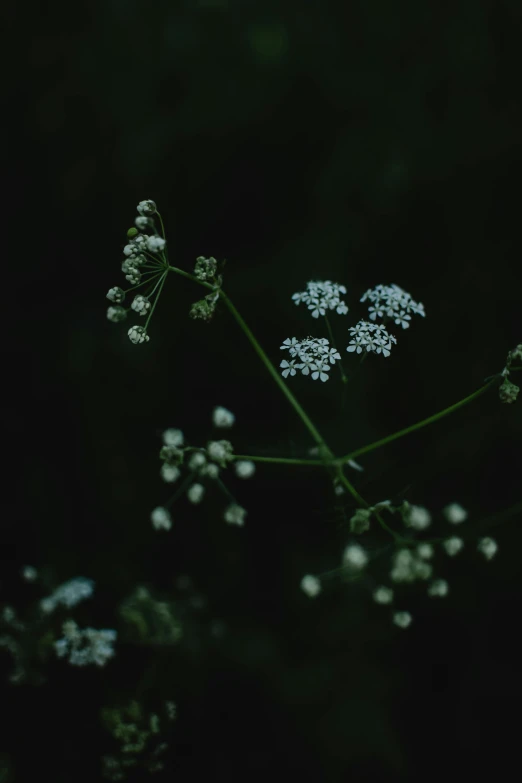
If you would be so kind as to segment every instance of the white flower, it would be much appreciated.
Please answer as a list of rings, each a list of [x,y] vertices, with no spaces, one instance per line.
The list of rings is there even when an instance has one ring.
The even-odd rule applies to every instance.
[[[166,243],[164,239],[158,236],[149,236],[147,240],[147,248],[151,253],[155,253],[163,251]]]
[[[191,456],[189,460],[188,465],[190,470],[195,471],[200,470],[206,463],[206,456],[201,452],[194,452]]]
[[[117,632],[111,629],[97,630],[90,628],[80,630],[74,621],[67,621],[63,626],[64,637],[54,644],[56,653],[59,658],[68,655],[69,664],[80,666],[92,664],[104,666],[109,658],[114,655],[113,645],[117,637]]]
[[[453,556],[460,552],[464,545],[463,539],[453,536],[443,542],[443,545],[448,555]]]
[[[381,353],[385,357],[389,357],[392,343],[396,344],[397,340],[394,336],[389,334],[383,325],[377,326],[368,322],[360,320],[355,327],[350,327],[349,331],[352,337],[346,349],[349,352],[356,352],[359,354],[363,351]]]
[[[417,553],[420,558],[425,559],[429,559],[433,557],[434,551],[433,546],[428,543],[420,543],[417,548]]]
[[[233,448],[231,442],[224,440],[218,441],[209,441],[207,445],[207,450],[208,456],[222,467],[226,467],[226,464],[233,459]]]
[[[27,565],[23,567],[22,572],[22,576],[25,581],[32,582],[37,579],[38,574],[35,568]]]
[[[191,503],[196,504],[200,503],[204,495],[205,489],[203,485],[199,483],[195,483],[188,489],[187,494],[188,499]]]
[[[468,516],[468,512],[458,503],[452,503],[443,508],[443,514],[447,521],[453,524],[459,524],[466,520]]]
[[[380,586],[373,591],[373,597],[376,602],[380,604],[390,604],[393,600],[393,591],[391,588],[384,586]]]
[[[175,448],[183,446],[184,441],[184,437],[183,432],[179,429],[173,428],[169,428],[164,431],[162,436],[163,442],[166,446],[175,447]]]
[[[153,526],[156,530],[164,529],[165,530],[170,530],[172,525],[171,517],[169,512],[166,508],[162,507],[156,507],[151,514],[151,519]]]
[[[363,467],[354,460],[352,459],[351,459],[347,461],[347,463],[351,468],[356,470],[360,472],[364,471],[364,467]]]
[[[320,580],[316,577],[312,575],[305,575],[302,579],[300,584],[301,588],[306,595],[312,598],[317,596],[321,591],[321,585]]]
[[[138,213],[143,216],[149,216],[153,215],[156,211],[156,205],[154,201],[149,199],[150,200],[144,200],[140,201],[137,207]]]
[[[161,476],[164,481],[168,483],[174,483],[178,479],[180,475],[180,471],[178,467],[174,465],[170,465],[166,462],[161,465]]]
[[[121,304],[125,297],[125,292],[120,287],[116,286],[109,289],[107,293],[106,298],[113,302],[117,304]]]
[[[345,303],[341,301],[340,294],[346,294],[346,288],[342,285],[328,281],[312,281],[308,282],[306,291],[293,294],[292,299],[297,305],[304,301],[314,318],[324,315],[327,310],[336,310],[338,314],[347,314],[348,308]]]
[[[249,460],[240,460],[235,463],[235,471],[237,476],[244,479],[249,478],[255,473],[256,467],[254,462]]]
[[[295,376],[298,369],[305,375],[310,375],[313,380],[319,379],[323,382],[327,381],[329,377],[330,366],[342,358],[335,348],[330,348],[329,341],[325,338],[308,337],[300,342],[294,337],[285,339],[280,347],[281,350],[288,350],[291,357],[290,361],[284,360],[280,363],[283,377]]]
[[[403,518],[406,526],[419,530],[425,530],[431,523],[431,516],[429,511],[425,507],[413,505],[408,505],[408,509]]]
[[[238,505],[239,504],[231,503],[226,509],[224,514],[224,518],[226,522],[230,524],[234,524],[238,526],[243,526],[245,517],[247,513],[245,509]]]
[[[369,308],[370,319],[375,321],[377,317],[382,318],[384,315],[394,320],[396,324],[401,325],[403,329],[408,328],[411,317],[410,313],[418,314],[424,317],[425,315],[423,304],[414,302],[411,296],[397,285],[393,284],[391,285],[378,285],[374,289],[370,289],[362,296],[360,301],[363,302],[368,299],[373,303]]]
[[[150,338],[146,331],[144,327],[138,326],[132,326],[128,331],[128,336],[131,342],[135,344],[139,344],[150,341]]]
[[[493,538],[489,537],[484,537],[479,540],[477,549],[489,560],[493,558],[496,553],[498,549],[498,544]]]
[[[135,218],[135,225],[140,231],[144,231],[148,228],[153,228],[153,221],[149,217],[141,216],[141,215]]]
[[[364,549],[359,544],[351,544],[346,547],[343,554],[343,560],[345,565],[357,569],[361,569],[368,563],[368,557]]]
[[[49,596],[41,601],[40,605],[43,611],[47,613],[54,611],[57,605],[63,605],[71,609],[81,601],[91,597],[94,591],[94,584],[93,580],[80,577],[69,580],[69,581],[62,584]]]
[[[131,308],[140,315],[145,316],[147,312],[150,308],[151,304],[147,297],[140,295],[136,295],[131,305]]]
[[[124,307],[118,306],[112,306],[107,309],[107,319],[112,322],[117,323],[122,321],[126,319],[127,313]]]
[[[412,616],[409,612],[405,611],[394,612],[393,618],[393,622],[399,627],[405,629],[411,624],[412,620]]]
[[[432,582],[428,587],[428,595],[431,597],[443,597],[447,595],[449,590],[449,586],[447,581],[443,579],[437,579]]]
[[[219,466],[214,463],[208,463],[200,469],[200,475],[213,479],[217,479],[219,475],[220,470]]]
[[[432,566],[424,561],[422,557],[408,549],[404,548],[397,551],[393,558],[393,567],[390,573],[390,578],[395,582],[413,582],[419,579],[423,580],[431,578],[432,572]]]
[[[229,428],[233,425],[235,421],[235,417],[233,413],[223,407],[219,406],[214,409],[212,416],[212,421],[215,427],[222,428]]]

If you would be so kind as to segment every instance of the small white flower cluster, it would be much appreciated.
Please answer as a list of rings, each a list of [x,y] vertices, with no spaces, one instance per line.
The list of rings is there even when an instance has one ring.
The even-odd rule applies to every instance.
[[[197,448],[184,445],[184,434],[180,429],[170,428],[163,432],[163,446],[160,451],[161,467],[161,476],[166,483],[175,483],[181,475],[181,467],[185,462],[194,481],[187,490],[187,499],[193,504],[198,504],[202,501],[206,491],[203,481],[207,479],[214,480],[218,479],[221,471],[233,463],[236,476],[242,479],[248,479],[255,474],[255,463],[249,459],[235,460],[232,445],[228,440],[209,440],[205,447]],[[151,522],[156,530],[171,530],[172,520],[169,510],[162,505],[151,511]],[[235,415],[223,406],[217,406],[212,413],[212,422],[216,428],[229,429],[235,422]],[[247,511],[236,503],[232,503],[225,509],[224,518],[228,523],[243,526]]]
[[[433,543],[426,541],[417,544],[414,548],[405,546],[396,550],[392,558],[392,567],[389,575],[392,582],[402,585],[419,581],[428,581],[427,591],[428,597],[437,598],[448,596],[449,585],[445,578],[434,578],[432,563],[426,562],[433,558],[435,551]],[[406,527],[422,532],[432,523],[432,517],[428,509],[405,502],[400,507],[387,506],[392,513],[399,511]],[[460,524],[468,518],[468,512],[459,504],[454,502],[445,506],[442,513],[447,522],[454,525]],[[456,556],[464,547],[464,540],[456,535],[440,540],[442,550],[450,557]],[[494,557],[498,549],[496,541],[490,537],[481,537],[476,548],[489,560]],[[381,604],[391,604],[394,600],[394,591],[391,587],[380,585],[372,591],[375,602]],[[368,525],[368,515],[373,509],[359,509],[352,518],[352,531],[358,520],[362,530],[366,530]],[[413,618],[409,612],[395,612],[392,618],[394,623],[403,628],[409,627]],[[384,502],[378,506],[385,506]]]
[[[166,244],[165,239],[156,233],[153,215],[157,214],[156,203],[151,200],[144,200],[137,205],[138,216],[135,220],[135,227],[128,230],[127,234],[128,242],[123,249],[124,258],[121,268],[126,280],[135,288],[148,282],[153,282],[157,276],[166,274],[168,270],[168,264],[163,254]],[[135,296],[129,309],[122,306],[126,292],[118,286],[112,286],[105,296],[114,304],[107,309],[107,318],[112,322],[117,323],[125,320],[130,309],[141,316],[145,316],[151,309],[151,303],[147,295],[139,295]],[[130,341],[136,345],[150,341],[146,331],[146,327],[134,326],[127,331]],[[149,281],[142,281],[142,268],[146,264]],[[151,234],[141,233],[148,229],[152,230]],[[157,282],[153,289],[153,294],[157,287]]]
[[[389,334],[383,325],[378,326],[363,320],[360,320],[355,327],[350,327],[349,331],[352,338],[349,343],[346,349],[349,352],[363,353],[361,351],[380,353],[386,358],[390,355],[392,344],[396,344],[397,340],[394,336]]]
[[[303,591],[308,597],[313,598],[317,596],[321,591],[321,584],[320,580],[316,576],[308,574],[302,578],[300,586]]]
[[[349,328],[351,338],[346,348],[347,352],[360,354],[373,352],[386,358],[390,356],[392,345],[397,343],[396,337],[388,332],[384,324],[373,323],[378,316],[392,319],[404,329],[408,328],[412,313],[425,316],[423,305],[414,301],[410,295],[398,286],[394,284],[389,286],[380,285],[367,291],[359,301],[370,300],[369,315],[370,321],[361,320],[353,327]],[[298,370],[314,379],[320,378],[323,382],[328,379],[329,365],[342,358],[335,348],[329,348],[328,339],[310,337],[300,343],[296,338],[286,339],[281,348],[288,348],[293,358],[289,361],[285,360],[280,365],[283,377],[294,376]],[[330,281],[312,281],[307,284],[307,291],[293,294],[292,299],[298,304],[305,302],[315,319],[329,310],[335,310],[340,314],[346,314],[349,310],[340,298],[340,294],[346,294],[346,288]]]
[[[319,338],[309,337],[301,341],[294,337],[285,339],[280,347],[281,350],[289,350],[290,356],[294,357],[289,361],[283,360],[280,365],[283,377],[294,376],[299,369],[303,375],[310,375],[313,380],[319,379],[323,382],[327,381],[329,377],[330,366],[342,358],[335,348],[330,348],[329,341],[325,338]]]
[[[51,595],[41,600],[40,607],[44,613],[49,614],[53,612],[60,605],[72,608],[82,601],[92,596],[94,591],[94,581],[80,576],[60,585]]]
[[[369,289],[359,301],[364,302],[368,300],[373,303],[368,307],[370,320],[375,321],[377,317],[381,318],[385,316],[393,319],[397,325],[401,325],[403,329],[409,328],[411,317],[411,313],[420,315],[424,317],[425,313],[423,304],[415,302],[410,295],[397,285],[394,284],[390,285],[378,285],[373,289]]]
[[[219,297],[223,279],[222,276],[217,274],[217,261],[214,257],[206,258],[201,256],[196,259],[194,270],[195,277],[199,280],[213,284],[213,290],[203,298],[193,304],[189,313],[191,318],[207,321],[211,320],[214,314]]]
[[[68,620],[62,625],[63,637],[54,643],[56,653],[58,657],[67,657],[70,664],[77,666],[84,666],[92,664],[99,666],[104,666],[109,658],[114,657],[114,643],[117,637],[117,630],[96,630],[92,628],[79,629],[78,625],[72,620]]]
[[[325,315],[328,310],[336,310],[337,313],[343,315],[348,312],[348,306],[341,300],[340,296],[346,294],[346,290],[345,286],[327,280],[325,281],[312,281],[307,283],[306,291],[293,294],[292,299],[297,305],[304,302],[307,306],[314,318]]]

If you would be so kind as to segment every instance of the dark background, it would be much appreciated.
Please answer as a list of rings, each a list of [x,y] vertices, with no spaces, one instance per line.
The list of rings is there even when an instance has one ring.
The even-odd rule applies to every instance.
[[[439,561],[452,595],[437,604],[411,589],[412,628],[401,633],[372,601],[367,585],[331,579],[321,597],[312,602],[298,589],[302,575],[337,569],[349,533],[335,512],[328,479],[319,471],[260,465],[251,482],[230,481],[249,514],[243,530],[225,525],[217,493],[195,508],[180,500],[170,534],[158,534],[149,525],[150,509],[164,502],[170,490],[159,480],[157,455],[162,429],[180,426],[191,444],[207,441],[212,407],[225,404],[238,418],[230,436],[237,453],[307,456],[309,436],[223,307],[209,325],[187,318],[200,289],[178,277],[169,278],[143,347],[129,344],[126,325],[106,321],[106,290],[123,282],[120,253],[140,199],[154,198],[165,220],[171,263],[190,271],[198,254],[227,260],[223,285],[274,362],[279,363],[282,339],[314,333],[316,325],[290,298],[311,279],[333,279],[347,286],[350,314],[333,318],[339,343],[347,345],[347,327],[367,314],[360,295],[379,283],[397,283],[425,305],[427,315],[401,334],[389,360],[370,356],[352,383],[345,412],[339,417],[340,384],[295,377],[290,385],[336,454],[347,452],[424,418],[468,395],[504,366],[507,352],[521,342],[520,183],[522,176],[520,57],[522,8],[518,2],[279,2],[106,0],[99,2],[5,10],[6,30],[21,35],[20,53],[3,83],[11,137],[6,158],[4,229],[11,248],[3,263],[16,279],[7,286],[4,342],[7,396],[3,411],[6,461],[2,601],[24,612],[41,593],[20,581],[19,570],[26,562],[49,573],[56,584],[81,574],[96,580],[96,599],[78,610],[79,623],[120,628],[117,606],[138,584],[176,600],[186,633],[178,647],[137,647],[123,641],[114,660],[101,671],[76,670],[59,661],[46,664],[46,685],[6,686],[2,701],[9,724],[0,746],[12,779],[33,780],[33,763],[52,781],[97,780],[106,740],[98,720],[99,707],[143,695],[151,704],[166,697],[177,701],[179,717],[168,738],[166,779],[197,780],[209,771],[232,780],[266,779],[267,774],[323,781],[414,779],[505,770],[515,758],[519,707],[520,513],[497,520],[498,557],[486,565],[470,547],[454,562]],[[437,513],[454,500],[470,510],[469,528],[520,502],[520,404],[501,405],[494,389],[453,416],[360,459],[366,471],[351,477],[370,503],[399,493]],[[181,590],[179,576],[187,574],[195,588]]]

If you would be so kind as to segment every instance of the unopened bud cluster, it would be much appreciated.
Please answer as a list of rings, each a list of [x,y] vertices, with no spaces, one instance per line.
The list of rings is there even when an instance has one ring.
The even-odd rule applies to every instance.
[[[369,530],[372,518],[377,515],[381,521],[380,513],[385,511],[399,516],[408,535],[394,533],[397,544],[391,558],[389,576],[390,584],[378,584],[373,590],[373,599],[378,604],[393,607],[397,599],[402,602],[405,589],[416,583],[426,583],[426,594],[433,599],[448,596],[449,585],[446,579],[436,574],[433,561],[437,552],[442,552],[444,556],[453,558],[464,549],[464,540],[460,536],[454,535],[428,540],[417,540],[417,536],[427,530],[432,524],[432,515],[427,508],[404,501],[396,507],[387,499],[370,507],[356,509],[350,520],[350,529],[352,534],[360,535]],[[343,567],[352,579],[367,569],[371,557],[364,547],[358,543],[350,542],[343,551]],[[455,502],[446,505],[442,511],[443,519],[452,526],[460,526],[468,517],[468,511]],[[488,536],[479,538],[476,548],[486,560],[491,560],[499,549],[495,539]],[[322,586],[320,577],[308,574],[301,580],[301,589],[311,598],[320,594]],[[401,608],[392,610],[391,621],[400,628],[408,628],[413,620],[412,613]]]
[[[210,439],[204,447],[186,446],[183,431],[173,428],[163,432],[163,445],[160,451],[161,467],[161,476],[164,481],[171,484],[178,481],[184,468],[188,471],[189,486],[186,493],[187,499],[193,504],[199,504],[206,493],[208,482],[217,481],[220,487],[222,483],[220,478],[222,471],[233,464],[236,476],[242,479],[250,478],[255,473],[255,463],[249,460],[235,458],[232,444],[226,439]],[[236,416],[224,407],[218,406],[213,410],[212,421],[214,427],[220,429],[229,429],[234,423]],[[169,530],[172,525],[171,513],[164,505],[153,510],[151,517],[152,525],[158,530],[162,529]],[[230,524],[243,526],[247,511],[238,504],[232,501],[224,511],[224,519]]]
[[[503,378],[503,382],[499,388],[499,397],[502,403],[512,403],[516,401],[520,388],[520,387],[510,381],[508,377],[510,373],[512,364],[515,362],[522,363],[522,344],[518,344],[516,348],[509,352],[506,361],[506,365],[501,374]]]
[[[196,278],[213,286],[212,291],[202,299],[195,302],[191,307],[189,314],[192,319],[210,321],[214,314],[219,297],[222,284],[222,275],[217,274],[217,261],[214,257],[206,258],[201,256],[196,259],[194,273]]]
[[[149,315],[144,326],[131,326],[128,331],[128,337],[132,343],[137,344],[148,342],[147,327],[153,307],[150,296],[159,296],[162,281],[168,270],[168,264],[165,254],[166,241],[156,230],[154,216],[158,214],[155,202],[151,200],[143,200],[137,206],[138,215],[135,219],[135,226],[127,231],[127,243],[123,249],[124,258],[121,265],[121,270],[130,287],[125,290],[118,286],[111,287],[106,296],[112,304],[107,311],[107,317],[111,322],[118,323],[126,319],[130,311],[142,317]],[[146,293],[135,295],[128,309],[122,306],[127,293],[143,286],[147,287]]]

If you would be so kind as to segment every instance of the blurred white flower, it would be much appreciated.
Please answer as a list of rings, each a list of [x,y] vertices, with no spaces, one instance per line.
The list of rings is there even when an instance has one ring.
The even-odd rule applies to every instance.
[[[316,577],[312,575],[305,575],[301,581],[301,588],[305,594],[311,597],[316,597],[321,591],[321,585],[320,580]]]

